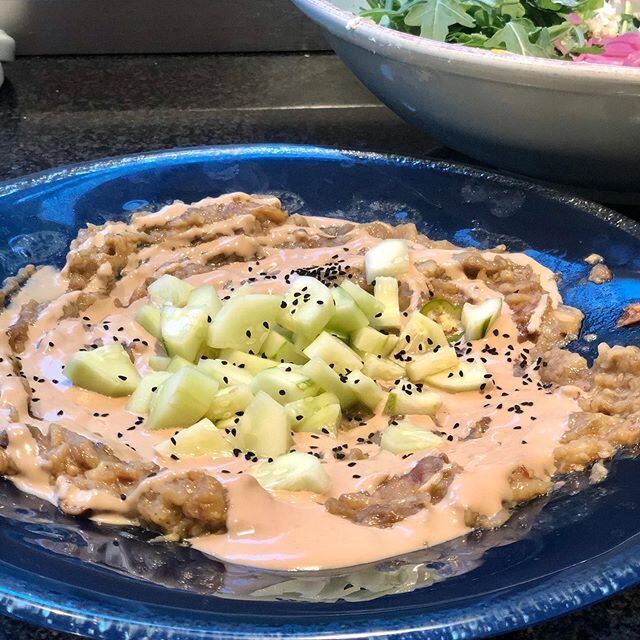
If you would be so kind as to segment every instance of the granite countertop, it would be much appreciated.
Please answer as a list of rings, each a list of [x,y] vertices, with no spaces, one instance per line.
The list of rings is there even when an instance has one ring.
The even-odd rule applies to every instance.
[[[294,54],[286,55],[198,55],[22,58],[6,67],[7,80],[0,90],[0,181],[58,165],[168,147],[265,142],[280,142],[321,145],[469,161],[446,149],[431,138],[399,120],[358,83],[332,54]],[[568,616],[504,636],[505,640],[600,640],[640,638],[640,587]],[[70,640],[72,636],[37,628],[0,616],[0,640]],[[626,207],[626,214],[640,218],[639,210]]]

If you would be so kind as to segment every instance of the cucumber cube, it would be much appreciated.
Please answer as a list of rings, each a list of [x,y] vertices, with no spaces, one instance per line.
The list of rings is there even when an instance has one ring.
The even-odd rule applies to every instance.
[[[351,343],[354,348],[363,353],[386,356],[392,351],[398,340],[397,336],[384,334],[368,326],[357,331],[351,335]]]
[[[280,456],[288,452],[292,442],[291,435],[286,413],[283,407],[264,392],[259,391],[249,405],[237,426],[236,445],[243,450],[252,452],[257,456],[263,458]]]
[[[200,307],[205,309],[211,321],[222,307],[222,303],[218,294],[212,285],[206,285],[193,289],[191,292],[188,299],[187,306],[192,307]]]
[[[405,326],[400,335],[394,353],[396,354],[402,351],[407,354],[422,354],[431,351],[439,345],[441,350],[450,345],[441,327],[434,321],[418,312],[414,312]]]
[[[279,367],[265,370],[257,374],[253,379],[250,386],[254,394],[261,392],[265,393],[282,405],[307,397],[317,395],[319,392],[318,386],[307,377],[301,373],[294,371],[288,371]]]
[[[211,401],[211,405],[206,413],[206,417],[215,422],[231,418],[240,412],[244,412],[255,396],[248,385],[234,385],[222,389],[215,394]]]
[[[134,391],[140,381],[140,377],[129,356],[120,343],[114,343],[88,351],[79,351],[65,364],[64,375],[76,386],[105,395],[115,397],[128,396]]]
[[[390,360],[369,354],[365,356],[362,372],[375,380],[394,380],[402,378],[406,375],[404,367]]]
[[[422,382],[428,377],[441,371],[450,369],[458,364],[458,360],[455,349],[451,347],[435,347],[437,349],[415,359],[406,365],[406,372],[409,379],[414,382]]]
[[[232,455],[232,445],[224,436],[224,432],[216,428],[210,420],[203,418],[203,419],[168,439],[163,441],[155,446],[155,450],[163,456],[168,457],[174,455],[179,457],[212,456],[227,456]]]
[[[238,367],[225,360],[213,359],[207,359],[205,360],[200,360],[197,365],[197,369],[206,375],[216,380],[220,387],[241,384],[247,384],[251,383],[253,376],[246,370]]]
[[[286,328],[297,334],[301,335],[310,340],[314,339],[330,321],[335,309],[335,305],[330,290],[322,283],[313,277],[301,276],[296,279],[288,290],[283,301],[284,305],[279,316],[279,323]]]
[[[159,278],[148,287],[148,293],[152,302],[158,306],[171,305],[177,307],[184,307],[187,303],[192,290],[193,286],[169,274],[165,274]]]
[[[315,397],[306,398],[286,404],[285,408],[291,430],[299,432],[308,432],[336,436],[341,419],[341,412],[338,398],[333,394],[327,392]]]
[[[352,297],[356,303],[356,304],[365,315],[369,321],[372,321],[375,315],[384,311],[384,304],[378,300],[372,295],[364,290],[358,285],[347,279],[346,279],[338,286]]]
[[[308,358],[298,351],[291,342],[287,341],[278,351],[273,359],[279,363],[289,363],[297,365],[301,365],[307,362]]]
[[[195,365],[190,361],[180,356],[173,356],[170,360],[166,370],[171,373],[174,373],[185,367],[194,367]]]
[[[350,348],[340,340],[326,332],[322,332],[303,352],[309,359],[318,358],[333,366],[334,370],[341,373],[348,371],[360,370],[363,365],[361,358]]]
[[[254,375],[266,369],[273,368],[278,364],[276,361],[245,353],[241,351],[229,349],[224,349],[220,351],[220,359],[229,362],[239,368],[245,370],[251,374]]]
[[[490,328],[500,315],[502,307],[502,298],[493,298],[484,301],[478,304],[465,303],[462,309],[461,320],[466,340],[475,340],[484,338]]]
[[[149,357],[148,363],[150,368],[155,371],[166,371],[169,366],[171,362],[171,358],[164,356],[154,356]]]
[[[233,298],[222,307],[209,326],[209,334],[207,342],[210,347],[222,349],[233,349],[241,351],[257,353],[266,339],[270,329],[275,323],[280,312],[281,297],[265,294],[250,294]]]
[[[149,304],[145,304],[137,311],[134,317],[135,321],[152,336],[157,339],[159,339],[161,335],[161,313],[160,309],[153,305]]]
[[[374,380],[361,372],[353,371],[347,375],[346,384],[354,393],[359,403],[367,407],[374,411],[378,405],[385,400],[385,392],[378,386]]]
[[[484,389],[491,383],[491,377],[484,366],[481,362],[465,363],[467,362],[459,362],[454,368],[442,371],[436,374],[426,377],[424,381],[429,385],[448,392],[454,393]]]
[[[330,290],[334,301],[335,309],[334,313],[326,328],[327,331],[336,331],[340,333],[350,333],[367,326],[369,324],[369,320],[365,314],[360,310],[352,296],[347,293],[343,288],[337,287]]]
[[[428,391],[418,392],[414,389],[409,393],[403,387],[406,385],[401,385],[391,391],[388,396],[383,412],[386,415],[435,415],[442,403],[440,396],[436,393]]]
[[[325,493],[329,490],[330,479],[319,460],[314,455],[298,452],[293,452],[278,457],[272,462],[263,461],[252,468],[251,473],[262,487],[268,490],[307,491],[318,493]]]
[[[374,317],[371,321],[371,325],[375,328],[380,329],[399,329],[401,325],[401,316],[399,308],[399,290],[398,281],[392,277],[381,276],[375,279],[374,291],[374,295],[377,300],[383,304],[383,311],[376,313]]]
[[[166,306],[162,309],[161,320],[161,328],[162,340],[169,356],[180,356],[191,362],[195,361],[206,339],[208,327],[207,318],[207,311],[200,307],[189,307],[181,308]]]
[[[410,261],[407,241],[400,239],[388,239],[380,242],[366,252],[365,257],[365,274],[367,282],[371,283],[381,276],[396,276],[404,274],[408,272],[410,268]]]
[[[150,404],[150,411],[146,426],[149,430],[174,429],[190,426],[204,417],[210,406],[212,398],[218,390],[218,385],[215,380],[208,377],[193,367],[184,367],[169,377],[154,394]]]
[[[271,329],[268,334],[262,346],[261,351],[267,358],[274,359],[279,350],[288,343],[290,344],[286,337],[274,329]]]
[[[144,415],[148,413],[150,405],[153,395],[158,389],[163,382],[171,376],[170,372],[162,371],[149,374],[143,377],[139,383],[136,389],[131,396],[126,406],[127,410],[138,415]]]
[[[381,448],[397,455],[401,455],[436,448],[442,444],[442,438],[424,428],[409,422],[404,421],[388,426],[384,431],[381,437]]]
[[[343,374],[339,376],[327,363],[318,358],[313,358],[302,367],[302,373],[326,391],[334,394],[339,400],[342,409],[348,408],[357,402],[357,397],[346,383],[346,376]]]

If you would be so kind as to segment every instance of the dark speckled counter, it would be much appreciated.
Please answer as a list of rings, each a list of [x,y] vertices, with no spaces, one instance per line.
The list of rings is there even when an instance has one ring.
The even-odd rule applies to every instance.
[[[403,123],[356,81],[333,55],[319,54],[296,54],[288,55],[234,55],[71,57],[21,59],[7,67],[7,81],[0,91],[0,180],[69,163],[169,147],[264,142],[282,142],[333,146],[411,155],[461,159],[426,135]],[[640,640],[640,587],[565,617],[505,636],[505,640]],[[70,640],[72,636],[40,629],[0,616],[0,640]],[[640,210],[626,206],[624,213],[640,218]]]

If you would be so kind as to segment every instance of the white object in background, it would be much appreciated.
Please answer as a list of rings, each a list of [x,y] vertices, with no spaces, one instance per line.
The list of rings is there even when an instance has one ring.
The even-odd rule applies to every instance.
[[[0,30],[0,86],[1,86],[4,80],[4,72],[1,63],[4,62],[13,60],[15,53],[15,41],[4,31]]]

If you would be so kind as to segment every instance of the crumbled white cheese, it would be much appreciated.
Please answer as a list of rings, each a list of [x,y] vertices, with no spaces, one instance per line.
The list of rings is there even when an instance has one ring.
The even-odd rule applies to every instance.
[[[619,7],[608,1],[595,11],[594,16],[586,21],[587,26],[594,38],[601,38],[614,37],[618,35],[621,21],[621,15],[619,11]],[[617,1],[616,5],[621,4]]]

